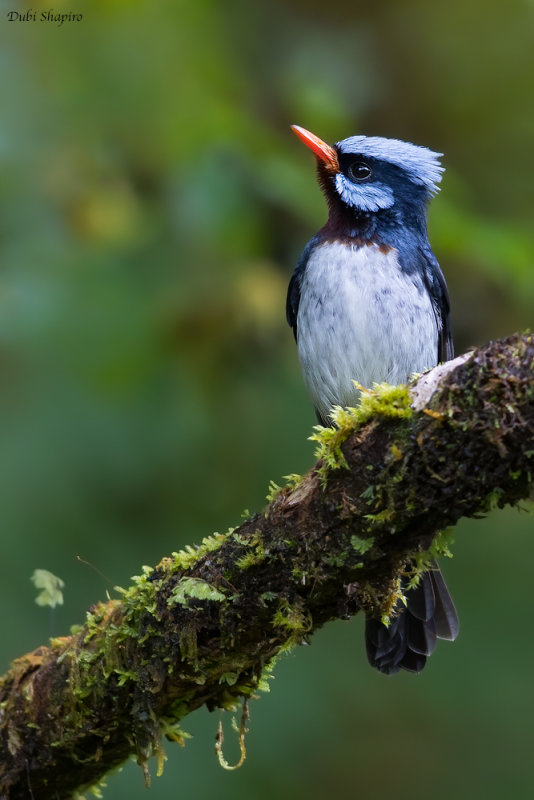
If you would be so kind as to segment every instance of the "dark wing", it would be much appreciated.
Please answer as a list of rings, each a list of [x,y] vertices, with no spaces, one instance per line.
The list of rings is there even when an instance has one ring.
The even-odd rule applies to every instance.
[[[302,281],[306,267],[311,251],[316,243],[317,239],[315,236],[307,245],[302,254],[293,273],[289,284],[286,305],[286,318],[293,331],[296,342],[297,340],[297,321]]]
[[[297,324],[298,310],[300,299],[300,294],[303,271],[299,271],[297,266],[292,276],[289,284],[286,303],[286,315],[287,321],[294,333],[295,341],[297,341]]]
[[[454,348],[450,323],[450,305],[448,291],[444,277],[437,260],[429,246],[421,250],[424,261],[423,271],[425,279],[425,283],[431,299],[438,327],[438,362],[446,362],[454,357]]]

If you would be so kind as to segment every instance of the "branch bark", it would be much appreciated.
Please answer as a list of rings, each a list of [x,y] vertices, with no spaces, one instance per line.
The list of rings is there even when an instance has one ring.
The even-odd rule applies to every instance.
[[[133,754],[143,767],[152,755],[161,756],[161,736],[180,741],[179,719],[200,706],[229,708],[254,693],[279,652],[310,637],[313,631],[329,620],[348,617],[360,611],[388,615],[399,595],[399,577],[424,566],[426,554],[439,550],[442,530],[464,516],[480,515],[495,505],[515,504],[531,495],[534,458],[534,336],[518,335],[490,344],[423,375],[407,389],[381,389],[366,398],[362,411],[338,415],[340,427],[320,436],[323,457],[306,476],[281,490],[266,509],[227,534],[210,537],[200,546],[165,559],[137,579],[119,598],[95,605],[78,634],[57,639],[16,660],[0,682],[0,798],[67,798],[98,780]]]

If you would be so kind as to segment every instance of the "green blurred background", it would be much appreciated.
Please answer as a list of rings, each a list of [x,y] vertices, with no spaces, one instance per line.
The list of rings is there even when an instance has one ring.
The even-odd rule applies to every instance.
[[[87,607],[169,552],[237,522],[243,509],[262,508],[269,479],[309,468],[314,451],[307,439],[314,419],[301,379],[292,335],[284,320],[285,289],[298,253],[326,216],[310,154],[287,129],[298,122],[331,141],[359,132],[404,138],[444,152],[447,173],[430,215],[431,240],[449,282],[457,351],[531,325],[534,296],[532,38],[533,0],[471,0],[384,2],[229,0],[54,2],[53,10],[83,12],[82,23],[7,22],[6,11],[28,9],[19,1],[0,2],[0,233],[1,261],[0,294],[2,594],[2,669],[20,655],[82,620]],[[444,566],[461,615],[461,636],[454,645],[441,644],[424,674],[386,679],[366,666],[360,619],[330,625],[279,663],[271,692],[252,704],[247,763],[238,773],[223,773],[212,748],[219,715],[201,710],[184,722],[193,737],[184,751],[169,742],[166,770],[147,795],[139,768],[132,763],[108,780],[107,798],[327,798],[357,795],[375,798],[532,797],[534,633],[530,629],[534,547],[531,516],[507,511],[459,526],[454,560]],[[65,602],[51,623],[48,611],[36,606],[30,576],[35,567],[49,569],[66,580]],[[237,756],[226,715],[228,759]],[[51,5],[33,2],[38,13]]]

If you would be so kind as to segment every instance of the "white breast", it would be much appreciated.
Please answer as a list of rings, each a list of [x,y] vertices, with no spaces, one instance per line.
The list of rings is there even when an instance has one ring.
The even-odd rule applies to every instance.
[[[423,371],[437,364],[438,329],[430,298],[420,278],[406,273],[399,266],[395,249],[385,253],[374,245],[357,247],[349,244],[327,242],[315,248],[310,257],[302,281],[298,315],[298,352],[307,386],[317,410],[326,418],[333,405],[354,405],[359,397],[352,380],[370,388],[374,382],[405,383],[412,373]]]

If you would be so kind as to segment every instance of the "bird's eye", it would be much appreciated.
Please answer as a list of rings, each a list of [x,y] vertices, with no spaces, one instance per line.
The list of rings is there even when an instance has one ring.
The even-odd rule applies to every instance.
[[[351,163],[348,168],[348,177],[352,180],[356,182],[360,182],[368,180],[372,176],[372,171],[370,167],[365,162],[358,160]]]

